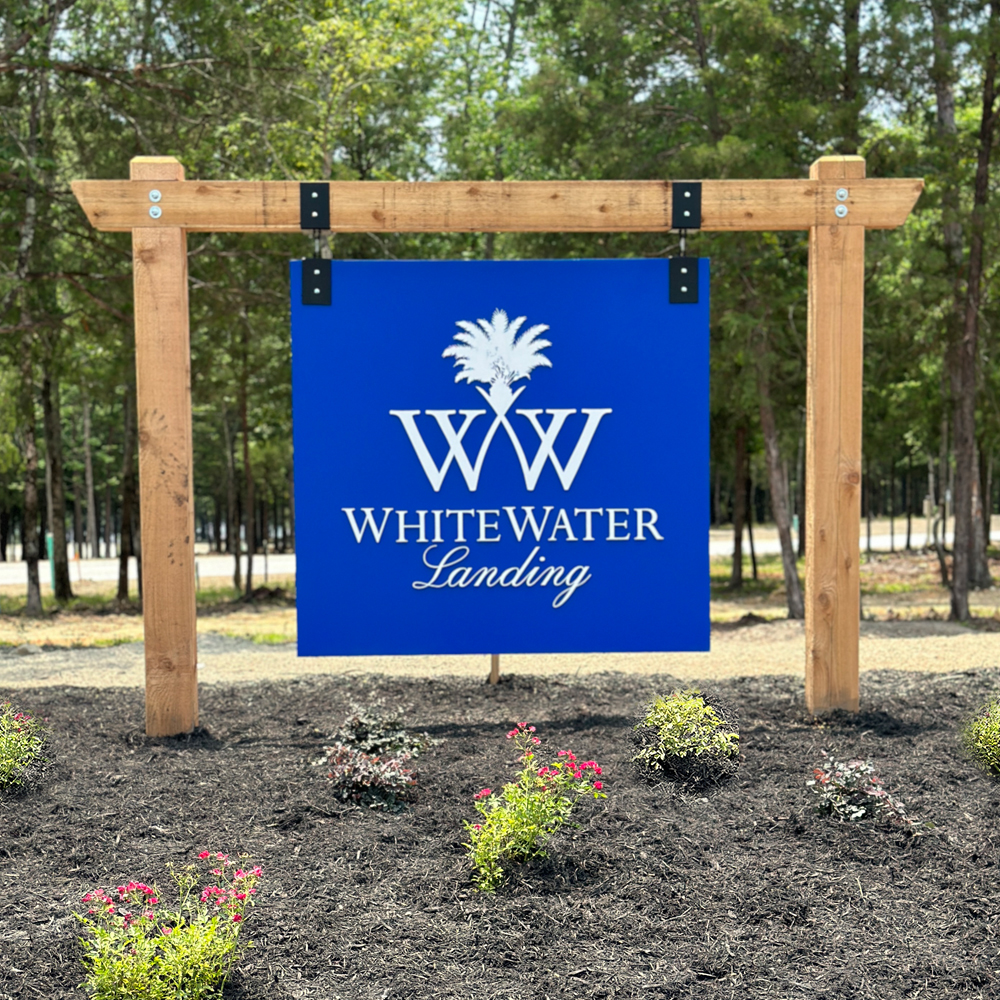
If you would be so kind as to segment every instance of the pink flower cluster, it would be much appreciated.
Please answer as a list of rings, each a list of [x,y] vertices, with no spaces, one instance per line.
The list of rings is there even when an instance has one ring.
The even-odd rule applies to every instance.
[[[122,917],[124,929],[128,929],[137,920],[153,920],[154,912],[148,908],[160,903],[155,887],[134,880],[115,888],[116,897],[99,888],[88,892],[81,900],[85,903],[100,903],[104,917]],[[232,921],[238,923],[243,921],[243,911],[248,904],[250,896],[258,892],[253,884],[264,873],[259,866],[246,869],[236,867],[232,872],[230,884],[224,888],[214,885],[206,886],[201,892],[199,901],[203,904],[210,902],[217,907],[224,907],[232,916]],[[212,859],[222,863],[222,868],[212,869],[214,875],[224,876],[228,882],[231,874],[224,869],[237,864],[227,854],[204,851],[197,856],[202,860]],[[173,933],[174,927],[162,926],[159,931],[164,935]],[[122,907],[127,902],[139,911],[135,913]],[[94,916],[96,908],[90,908],[87,913]]]
[[[489,788],[484,788],[474,796],[475,800],[481,800],[488,797],[493,791]]]
[[[515,728],[507,732],[506,739],[514,739],[518,737],[525,737],[529,734],[534,734],[536,731],[536,727],[532,725],[529,726],[526,722],[518,722]],[[540,745],[541,741],[537,736],[530,735],[530,743],[534,745]],[[521,746],[527,745],[522,742]],[[529,753],[526,749],[525,754]]]
[[[136,920],[142,918],[153,919],[153,912],[144,908],[148,906],[155,906],[159,901],[155,889],[143,883],[131,881],[126,885],[116,887],[117,899],[100,889],[91,890],[81,898],[83,903],[93,902],[102,904],[104,913],[109,916],[117,915],[122,918],[126,929]],[[136,914],[129,910],[119,908],[126,903],[130,903],[134,906],[140,906],[144,911]],[[87,913],[95,915],[95,908],[90,908]]]
[[[559,765],[541,768],[538,772],[538,778],[555,778],[562,774],[577,780],[581,780],[587,777],[586,772],[590,769],[596,777],[602,774],[602,768],[593,760],[579,762],[572,751],[562,750],[556,755],[565,758],[563,765],[566,770],[561,770]],[[592,787],[599,792],[603,787],[603,783],[599,780],[595,780]]]

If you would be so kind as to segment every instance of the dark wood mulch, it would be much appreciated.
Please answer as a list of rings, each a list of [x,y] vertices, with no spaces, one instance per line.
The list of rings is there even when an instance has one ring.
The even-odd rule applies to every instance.
[[[168,863],[185,864],[200,850],[248,851],[266,870],[249,936],[257,943],[225,991],[228,998],[535,998],[556,997],[923,998],[1000,996],[997,846],[1000,786],[965,760],[956,737],[960,720],[1000,685],[1000,670],[941,676],[885,672],[863,677],[863,712],[815,722],[805,712],[801,685],[787,678],[756,678],[715,685],[741,716],[744,764],[728,784],[696,792],[644,785],[628,768],[627,722],[652,691],[672,688],[670,680],[611,675],[543,680],[517,676],[494,689],[472,681],[327,678],[201,690],[203,731],[189,739],[149,739],[142,734],[142,693],[134,690],[44,689],[16,693],[17,705],[50,719],[53,763],[29,792],[0,800],[0,998],[80,996],[79,929],[70,915],[86,890],[132,878],[166,884]],[[526,866],[494,897],[472,891],[460,820],[474,818],[472,795],[485,784],[495,788],[516,771],[504,731],[519,718],[535,722],[550,751],[565,747],[603,764],[608,800],[583,808],[577,828],[555,837],[549,858]],[[356,698],[406,706],[409,726],[445,740],[420,759],[419,801],[396,815],[346,808],[333,801],[320,771],[309,764]],[[918,837],[868,824],[845,825],[817,816],[805,782],[825,749],[871,758],[914,818],[936,824]]]

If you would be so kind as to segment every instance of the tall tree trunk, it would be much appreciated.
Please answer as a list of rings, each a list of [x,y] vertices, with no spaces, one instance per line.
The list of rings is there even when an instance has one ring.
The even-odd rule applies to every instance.
[[[989,194],[989,168],[997,121],[997,66],[1000,47],[1000,2],[990,4],[990,18],[987,30],[988,44],[982,90],[981,119],[970,233],[964,316],[953,381],[954,417],[955,484],[954,495],[955,529],[951,618],[962,621],[969,619],[968,589],[973,580],[975,564],[974,526],[974,495],[977,470],[975,414],[978,376],[978,330],[984,260],[986,210]]]
[[[973,561],[970,571],[970,585],[976,589],[990,589],[993,585],[987,557],[988,525],[986,510],[988,503],[984,496],[985,471],[981,448],[977,445],[975,449],[976,457],[974,468],[972,507],[973,526]]]
[[[86,534],[90,558],[99,558],[99,553],[97,518],[97,508],[94,481],[91,440],[90,400],[85,397],[83,401],[83,426],[87,523]]]
[[[73,545],[75,557],[79,559],[83,558],[83,534],[84,530],[83,523],[83,488],[78,474],[73,477]]]
[[[753,533],[753,501],[754,485],[750,473],[748,464],[744,485],[746,500],[746,523],[752,568],[753,581],[758,582],[758,565],[755,552]]]
[[[286,538],[286,549],[291,552],[295,552],[295,511],[294,468],[294,459],[288,469],[288,532]]]
[[[906,512],[906,539],[905,548],[907,552],[911,551],[913,501],[912,474],[912,454],[908,456],[906,477],[904,483],[904,504]]]
[[[42,614],[42,608],[39,575],[39,536],[37,528],[40,513],[37,481],[39,462],[35,430],[36,420],[32,355],[32,334],[27,328],[22,336],[21,351],[21,398],[20,403],[22,431],[24,442],[24,469],[25,473],[22,527],[22,551],[27,570],[27,597],[25,611],[27,615],[36,616]],[[27,310],[23,308],[21,312],[22,323],[25,319]]]
[[[232,431],[227,410],[223,409],[224,440],[226,449],[227,495],[226,542],[227,551],[234,555],[233,586],[237,592],[241,591],[241,547],[237,499],[234,445]]]
[[[856,155],[861,145],[860,124],[860,113],[863,105],[861,67],[861,0],[844,0],[842,27],[845,45],[841,92],[841,152],[847,155]]]
[[[798,558],[803,559],[806,553],[806,533],[805,526],[806,512],[805,508],[806,498],[804,469],[805,465],[805,436],[804,429],[801,430],[798,443],[796,468],[797,472],[796,486],[798,499],[797,506],[798,520],[798,536],[797,540]]]
[[[7,562],[7,550],[11,524],[11,514],[10,509],[5,503],[0,508],[0,562]]]
[[[244,311],[243,338],[243,358],[240,401],[242,432],[243,455],[245,479],[245,517],[247,552],[247,563],[245,585],[245,596],[249,598],[253,592],[253,558],[255,547],[255,524],[256,516],[254,496],[254,484],[250,460],[249,445],[248,402],[249,360],[249,321]]]
[[[771,492],[771,503],[780,543],[789,619],[804,619],[804,602],[801,585],[797,573],[796,556],[791,537],[787,483],[779,449],[778,435],[771,398],[767,356],[766,332],[761,331],[755,346],[760,419],[765,448],[765,456]]]
[[[132,443],[134,415],[131,386],[127,386],[123,401],[124,421],[122,474],[121,479],[122,498],[120,510],[121,521],[120,528],[120,541],[118,549],[119,567],[118,585],[116,599],[120,607],[129,601],[129,586],[128,582],[129,560],[132,553],[132,511],[136,501],[135,492],[134,459]]]
[[[730,586],[735,589],[741,588],[743,581],[743,561],[742,544],[746,514],[747,444],[747,429],[745,425],[741,425],[736,428],[735,443],[733,510],[734,540]]]
[[[106,482],[105,491],[104,543],[105,558],[109,559],[112,558],[112,544],[114,528],[112,490],[110,479]]]
[[[54,358],[51,351],[47,351],[43,366],[42,397],[46,452],[46,464],[50,472],[51,518],[50,527],[53,543],[53,565],[56,600],[62,603],[72,599],[73,595],[70,581],[66,532],[66,502],[58,383],[53,377]]]

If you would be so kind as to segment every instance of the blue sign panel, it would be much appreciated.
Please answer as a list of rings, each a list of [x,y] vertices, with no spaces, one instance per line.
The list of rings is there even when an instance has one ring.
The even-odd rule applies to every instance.
[[[700,303],[673,305],[669,302],[667,260],[566,260],[558,261],[333,261],[331,306],[301,305],[302,263],[292,262],[292,326],[299,655],[512,653],[707,650],[709,646],[708,499],[708,260],[700,261]]]

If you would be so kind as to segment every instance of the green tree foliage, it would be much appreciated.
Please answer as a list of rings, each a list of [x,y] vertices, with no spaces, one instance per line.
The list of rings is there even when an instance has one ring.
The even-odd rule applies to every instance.
[[[820,154],[862,153],[873,176],[926,176],[927,192],[901,231],[869,234],[866,279],[865,508],[895,515],[943,505],[954,485],[955,407],[968,387],[956,374],[956,348],[969,310],[968,265],[975,232],[984,239],[974,394],[980,509],[993,507],[999,478],[992,471],[1000,440],[1000,378],[996,367],[997,205],[974,197],[983,159],[984,87],[997,49],[995,7],[951,0],[775,0],[684,0],[267,0],[254,4],[189,0],[12,0],[0,10],[0,538],[34,538],[47,523],[45,468],[57,468],[62,441],[64,510],[53,514],[75,541],[93,503],[99,537],[119,536],[136,439],[129,235],[93,232],[69,192],[71,179],[124,177],[132,155],[175,154],[192,177],[210,179],[309,179],[745,178],[802,177]],[[267,521],[269,546],[292,543],[293,511],[286,261],[310,251],[303,237],[217,234],[190,237],[196,513],[199,536],[235,551],[239,529]],[[746,488],[747,468],[735,468],[738,438],[748,443],[755,499],[769,497],[768,517],[802,518],[807,249],[804,234],[692,234],[688,250],[712,257],[712,502],[715,521],[728,522]],[[665,256],[679,249],[671,234],[486,234],[418,235],[370,233],[324,238],[321,251],[340,257]],[[90,426],[93,497],[86,490],[85,410]],[[796,613],[788,564],[789,613]]]

